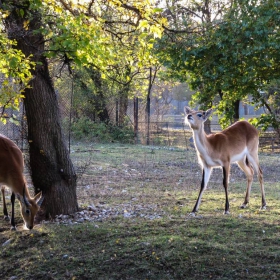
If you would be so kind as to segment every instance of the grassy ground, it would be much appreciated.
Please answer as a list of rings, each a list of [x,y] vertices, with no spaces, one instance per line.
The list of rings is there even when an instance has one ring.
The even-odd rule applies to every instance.
[[[224,194],[222,186],[221,170],[215,170],[212,175],[208,190],[204,194],[199,213],[194,219],[188,216],[192,209],[196,200],[202,174],[193,150],[174,149],[136,146],[115,145],[73,145],[72,157],[80,176],[77,190],[80,208],[85,208],[89,205],[94,205],[114,214],[89,222],[66,225],[53,223],[37,225],[32,231],[22,231],[20,225],[17,232],[11,232],[6,221],[0,219],[0,279],[226,279],[280,279],[280,237],[279,212],[280,185],[279,181],[280,155],[261,153],[260,159],[264,174],[267,203],[267,211],[260,211],[261,199],[259,185],[255,178],[252,190],[250,204],[247,209],[240,209],[245,194],[246,178],[236,166],[232,166],[229,192],[231,211],[231,215],[223,215],[224,202]],[[22,221],[17,208],[17,223],[21,225]]]

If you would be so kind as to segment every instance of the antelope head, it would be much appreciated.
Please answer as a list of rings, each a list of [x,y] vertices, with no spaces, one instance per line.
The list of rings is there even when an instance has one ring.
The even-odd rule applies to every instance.
[[[25,191],[26,187],[24,187],[23,192],[23,196],[17,195],[19,196],[17,196],[20,202],[21,214],[25,224],[25,229],[27,229],[31,230],[34,226],[34,219],[44,199],[43,195],[42,197],[42,192],[39,193],[32,198],[25,194]]]
[[[197,130],[201,128],[206,120],[208,119],[212,112],[212,109],[208,109],[207,111],[198,110],[200,111],[195,111],[186,106],[184,109],[185,113],[185,123],[190,125],[190,126],[193,130]]]

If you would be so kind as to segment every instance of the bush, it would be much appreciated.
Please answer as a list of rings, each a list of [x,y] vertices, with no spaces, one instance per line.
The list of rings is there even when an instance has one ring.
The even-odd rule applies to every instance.
[[[76,120],[72,123],[71,130],[73,136],[75,140],[86,140],[104,142],[109,142],[118,141],[122,143],[127,143],[132,142],[134,135],[133,129],[130,126],[126,125],[122,127],[117,126],[112,124],[107,124],[100,122],[95,122],[86,117],[83,117]]]

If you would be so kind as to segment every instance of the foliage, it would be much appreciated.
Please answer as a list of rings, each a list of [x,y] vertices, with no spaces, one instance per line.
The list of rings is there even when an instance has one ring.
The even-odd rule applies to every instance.
[[[60,67],[60,73],[66,64],[71,73],[73,68],[81,69],[85,66],[99,72],[106,85],[109,84],[112,95],[126,92],[130,95],[143,94],[147,86],[147,69],[158,62],[152,51],[156,38],[161,37],[165,20],[160,14],[161,10],[156,7],[153,1],[116,1],[112,0],[98,1],[53,1],[46,1],[30,0],[20,2],[22,6],[18,5],[14,6],[18,15],[24,19],[24,29],[28,30],[30,22],[29,17],[33,12],[40,13],[42,17],[42,26],[36,32],[40,32],[44,37],[44,45],[43,55],[47,56],[51,62],[55,61]],[[2,56],[0,61],[9,61],[11,70],[15,65],[27,66],[28,61],[24,64],[17,58],[8,59]],[[12,11],[13,1],[6,1],[1,8],[1,12],[5,17]],[[17,73],[25,75],[22,69],[16,69]],[[139,75],[141,79],[134,79]]]
[[[146,68],[156,63],[156,58],[152,53],[153,46],[156,38],[161,36],[164,19],[159,13],[160,9],[156,9],[151,1],[118,1],[106,0],[101,3],[89,1],[83,1],[83,3],[59,1],[47,1],[43,6],[46,15],[44,28],[42,29],[49,44],[49,50],[47,54],[50,57],[59,57],[63,58],[65,63],[71,63],[71,66],[84,67],[82,66],[92,67],[100,72],[103,78],[111,82],[112,89],[117,86],[119,91],[128,84],[130,84],[135,76],[140,75],[146,75]],[[141,83],[138,79],[137,84],[138,88],[143,90],[143,78]],[[54,16],[55,18],[55,28],[54,29]]]
[[[123,143],[127,143],[132,142],[134,135],[133,129],[128,125],[121,127],[116,126],[112,124],[108,124],[101,122],[95,122],[85,117],[81,117],[73,122],[71,126],[71,131],[75,140],[83,140],[97,142],[112,142],[117,141]]]
[[[22,53],[22,52],[16,49],[16,42],[9,40],[3,33],[0,37],[0,98],[0,107],[2,107],[2,111],[0,117],[1,121],[5,123],[7,115],[5,109],[11,108],[14,110],[18,110],[21,99],[23,97],[22,93],[27,86],[31,78],[31,71],[34,65],[30,60],[30,58],[26,58]],[[0,14],[4,15],[0,11]]]
[[[77,114],[85,113],[85,116],[92,118],[91,116],[99,117],[99,112],[114,98],[119,101],[119,121],[122,125],[124,113],[126,109],[127,99],[136,96],[146,96],[149,79],[149,69],[158,65],[157,59],[153,52],[153,48],[156,38],[160,37],[163,30],[162,25],[166,19],[160,15],[161,9],[157,9],[152,1],[113,1],[108,0],[100,2],[84,1],[82,3],[77,3],[73,1],[66,3],[61,0],[59,5],[56,0],[44,6],[46,17],[43,31],[49,45],[47,54],[50,58],[61,57],[70,68],[70,72],[74,69],[75,85],[74,106]],[[92,77],[84,70],[88,68],[90,72],[98,72],[101,76],[100,85],[98,89]],[[53,28],[54,22],[53,17],[59,13],[59,19],[54,21],[57,28]],[[60,13],[59,9],[66,10],[64,14]]]
[[[279,79],[275,80],[272,79],[269,83],[263,86],[262,91],[259,92],[259,95],[257,100],[255,100],[259,107],[263,106],[267,112],[266,114],[262,114],[259,118],[255,119],[252,120],[252,123],[256,126],[261,127],[262,130],[266,130],[272,127],[278,134],[279,139],[280,137],[280,113],[279,109],[280,101],[280,86]]]
[[[109,132],[112,138],[112,142],[117,141],[121,143],[133,143],[134,139],[134,133],[133,128],[130,124],[129,126],[129,122],[125,120],[124,124],[122,126],[118,126],[111,124],[107,125],[109,130]]]
[[[195,32],[185,33],[184,41],[181,40],[181,33],[169,46],[165,37],[163,43],[168,46],[163,48],[165,54],[159,53],[168,68],[173,70],[176,76],[182,80],[188,80],[192,87],[197,91],[193,99],[194,103],[207,107],[212,106],[216,108],[221,120],[228,124],[234,115],[233,105],[235,101],[247,99],[248,95],[253,96],[254,104],[259,103],[259,91],[273,79],[279,77],[279,36],[278,26],[280,21],[278,1],[233,1],[232,4],[216,10],[219,16],[212,14],[210,20],[191,23],[194,29],[198,23],[200,29]],[[205,16],[211,12],[210,5],[215,5],[218,1],[196,1],[197,7],[188,7],[194,14],[205,10]],[[188,18],[188,24],[192,20]]]

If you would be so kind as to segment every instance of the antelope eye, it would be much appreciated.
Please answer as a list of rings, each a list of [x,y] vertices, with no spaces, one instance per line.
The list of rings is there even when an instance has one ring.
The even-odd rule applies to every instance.
[[[198,117],[202,117],[202,114],[200,113],[197,114]]]
[[[30,214],[30,210],[28,208],[27,210],[26,208],[25,213],[29,215]]]

